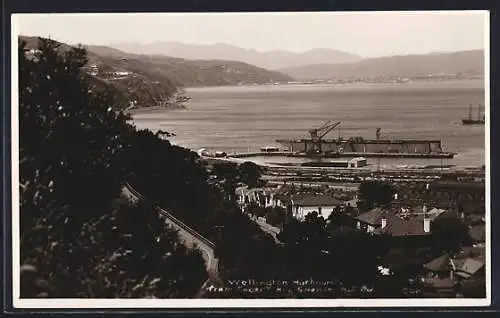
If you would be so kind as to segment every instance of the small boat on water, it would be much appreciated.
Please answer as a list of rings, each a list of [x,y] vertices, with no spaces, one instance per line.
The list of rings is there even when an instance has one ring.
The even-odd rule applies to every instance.
[[[481,105],[478,105],[478,115],[477,119],[473,119],[472,116],[472,104],[470,104],[469,107],[469,117],[466,119],[462,119],[462,124],[465,125],[484,125],[485,123],[485,117],[484,112],[481,117]]]

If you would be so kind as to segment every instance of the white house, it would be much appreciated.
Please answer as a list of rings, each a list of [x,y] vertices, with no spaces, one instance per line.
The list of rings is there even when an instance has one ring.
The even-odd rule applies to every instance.
[[[326,195],[309,194],[301,197],[291,197],[292,213],[293,217],[299,220],[304,220],[307,214],[312,212],[316,212],[324,218],[328,218],[335,208],[339,207],[342,203],[340,201],[330,196]]]

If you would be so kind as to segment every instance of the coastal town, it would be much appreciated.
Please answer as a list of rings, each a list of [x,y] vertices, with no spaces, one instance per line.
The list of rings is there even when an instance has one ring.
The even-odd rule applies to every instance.
[[[289,181],[271,185],[262,181],[259,187],[238,186],[235,190],[236,200],[240,209],[265,232],[272,236],[276,243],[283,246],[290,243],[284,236],[293,223],[307,223],[312,218],[323,218],[326,239],[335,239],[335,231],[341,230],[361,233],[374,242],[385,245],[385,255],[377,256],[379,276],[405,275],[407,280],[401,295],[416,297],[484,297],[485,266],[486,262],[485,193],[484,183],[478,178],[463,182],[440,176],[434,180],[407,182],[392,182],[372,181],[319,184]],[[363,285],[347,287],[332,283],[320,288],[305,282],[303,295],[330,294],[339,297],[369,297],[374,291],[373,285]],[[239,288],[239,295],[249,296],[277,288],[283,292],[288,289],[272,281],[250,283],[241,278],[240,285],[233,279],[231,285],[224,288],[207,287],[211,298],[233,292]],[[369,192],[377,193],[380,197],[368,199]]]

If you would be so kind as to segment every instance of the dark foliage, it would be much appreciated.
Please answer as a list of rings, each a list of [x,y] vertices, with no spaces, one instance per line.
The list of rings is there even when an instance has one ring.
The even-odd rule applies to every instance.
[[[360,184],[359,190],[359,196],[358,209],[362,212],[372,209],[375,205],[380,206],[386,205],[392,201],[393,196],[395,192],[395,188],[391,185],[387,183],[383,182],[375,181],[365,181]]]
[[[325,220],[316,213],[309,213],[303,222],[295,221],[288,222],[278,238],[286,244],[284,249],[285,257],[289,259],[287,268],[283,270],[281,275],[290,279],[310,277],[316,279],[337,279],[347,284],[374,284],[378,277],[377,268],[380,258],[386,251],[385,246],[378,241],[347,226],[339,224],[336,226],[332,223],[326,224]]]
[[[262,170],[259,166],[252,162],[245,162],[238,166],[238,171],[241,181],[248,185],[250,189],[251,188],[256,187],[259,185],[259,180],[261,176],[262,172]]]
[[[127,159],[136,151],[134,142],[140,134],[127,124],[127,116],[113,110],[114,103],[113,96],[93,90],[81,68],[87,61],[85,49],[59,50],[57,42],[41,39],[39,45],[40,51],[28,57],[22,43],[19,48],[20,198],[22,285],[21,296],[26,297],[185,297],[195,294],[206,278],[203,261],[199,252],[190,250],[179,244],[176,233],[168,230],[150,206],[109,205],[118,196],[124,182],[128,180],[132,165]],[[177,161],[180,171],[183,165]]]
[[[462,220],[456,217],[442,217],[444,218],[439,218],[432,223],[432,240],[433,248],[442,252],[456,252],[460,250],[461,246],[471,244],[472,241],[470,237],[467,224]]]

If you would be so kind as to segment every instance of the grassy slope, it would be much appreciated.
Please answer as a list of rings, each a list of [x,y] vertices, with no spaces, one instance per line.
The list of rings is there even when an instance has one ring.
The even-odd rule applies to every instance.
[[[130,54],[105,46],[91,46],[85,46],[88,52],[88,73],[92,64],[99,65],[103,73],[109,72],[122,71],[133,73],[133,76],[118,80],[110,80],[102,76],[90,77],[93,84],[100,89],[107,89],[114,92],[121,107],[128,107],[128,100],[137,100],[140,107],[154,106],[160,97],[171,95],[177,91],[177,87],[192,86],[236,85],[243,82],[250,84],[262,84],[270,82],[280,82],[293,80],[286,75],[247,64],[242,62],[228,61],[217,61],[189,60],[160,56],[154,56]],[[38,48],[38,38],[21,36],[20,40],[27,42],[26,48]],[[62,51],[69,50],[71,46],[62,43],[60,48]]]

